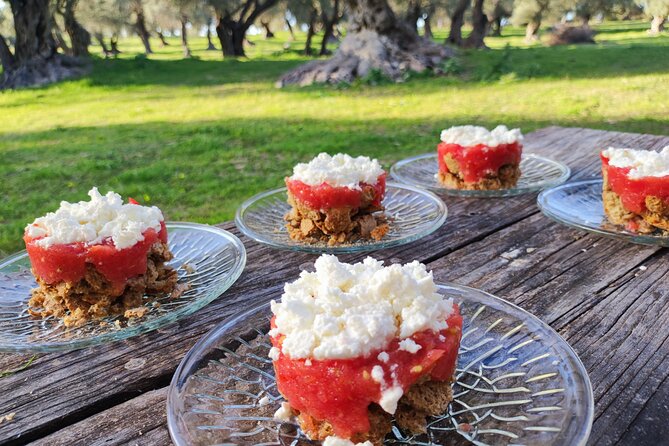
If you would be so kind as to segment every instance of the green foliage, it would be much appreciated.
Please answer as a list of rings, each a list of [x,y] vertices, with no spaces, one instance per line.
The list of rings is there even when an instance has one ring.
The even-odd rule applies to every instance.
[[[256,45],[248,48],[249,60],[221,60],[220,51],[206,51],[206,39],[194,37],[190,46],[199,60],[183,60],[178,38],[167,38],[171,46],[155,48],[156,54],[135,58],[144,51],[138,38],[120,39],[119,48],[124,52],[115,60],[94,59],[91,76],[36,89],[0,93],[0,116],[6,117],[0,128],[0,257],[22,248],[21,236],[24,226],[38,216],[57,208],[60,200],[83,200],[92,185],[162,207],[168,219],[215,223],[231,219],[238,204],[255,193],[280,186],[293,165],[323,151],[378,157],[386,167],[405,157],[434,151],[441,128],[466,123],[519,126],[526,132],[552,124],[669,135],[669,59],[663,56],[669,49],[669,36],[648,37],[646,22],[623,22],[600,25],[596,45],[547,48],[539,44],[523,44],[523,29],[505,28],[503,38],[488,37],[489,51],[463,51],[452,63],[452,76],[409,75],[407,83],[388,83],[374,76],[354,85],[275,89],[274,83],[282,73],[311,59],[282,49],[290,35],[279,31],[275,40],[254,39]],[[444,41],[446,30],[436,30],[435,40]],[[304,46],[304,34],[298,33],[295,48]]]
[[[455,57],[447,59],[443,62],[441,68],[442,72],[446,75],[450,75],[455,76],[460,75],[463,71],[463,67],[460,60]]]
[[[639,3],[643,8],[645,13],[651,16],[669,16],[669,0],[640,0]]]

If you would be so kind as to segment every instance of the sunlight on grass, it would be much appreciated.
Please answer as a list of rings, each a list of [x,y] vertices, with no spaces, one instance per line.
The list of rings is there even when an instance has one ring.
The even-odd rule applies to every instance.
[[[79,200],[93,184],[131,196],[147,195],[149,203],[159,205],[170,219],[215,223],[230,219],[241,200],[261,190],[279,186],[294,164],[322,151],[378,156],[386,166],[406,156],[434,150],[441,128],[462,123],[519,125],[526,132],[551,124],[662,134],[669,134],[669,58],[669,37],[647,37],[646,24],[625,22],[600,26],[596,45],[549,48],[536,44],[524,45],[522,29],[505,29],[505,37],[487,39],[491,51],[462,51],[457,58],[460,74],[443,77],[417,77],[404,83],[371,87],[362,82],[352,86],[275,89],[274,82],[284,72],[308,60],[299,54],[304,44],[303,34],[293,43],[281,32],[271,41],[255,35],[246,60],[223,60],[220,51],[206,51],[206,39],[196,38],[190,45],[197,58],[183,61],[178,39],[169,39],[171,45],[161,48],[153,41],[156,54],[144,58],[138,38],[120,41],[121,56],[116,60],[95,59],[91,76],[39,89],[0,93],[0,111],[5,119],[0,129],[0,174],[3,178],[0,208],[0,255],[22,248],[21,230],[31,219],[57,207],[60,199]],[[442,40],[446,33],[441,30],[435,37]]]

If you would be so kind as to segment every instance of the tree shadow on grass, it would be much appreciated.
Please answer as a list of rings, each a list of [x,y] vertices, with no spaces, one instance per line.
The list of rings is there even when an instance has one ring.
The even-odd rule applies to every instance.
[[[186,123],[158,122],[145,124],[63,128],[37,132],[3,134],[0,140],[0,152],[4,161],[0,164],[0,175],[3,179],[2,198],[0,202],[0,256],[22,248],[21,236],[24,226],[36,217],[57,208],[60,200],[82,200],[93,185],[104,191],[114,190],[124,196],[131,196],[143,203],[161,206],[168,219],[216,223],[231,219],[237,206],[245,199],[258,192],[280,186],[297,162],[304,161],[323,151],[376,157],[387,167],[405,157],[434,151],[440,129],[452,125],[470,123],[491,127],[499,123],[498,119],[462,120],[447,121],[437,117],[429,120],[406,119],[350,120],[243,119]],[[648,119],[622,121],[612,125],[605,122],[584,120],[559,122],[508,119],[504,122],[510,126],[519,126],[526,132],[554,124],[655,133],[669,132],[666,121]]]
[[[144,57],[137,57],[133,59],[95,59],[92,73],[87,77],[91,85],[98,86],[139,86],[143,85],[206,86],[250,82],[275,82],[281,74],[305,62],[300,60],[275,60],[271,59],[209,60],[192,59],[162,60],[149,59]]]

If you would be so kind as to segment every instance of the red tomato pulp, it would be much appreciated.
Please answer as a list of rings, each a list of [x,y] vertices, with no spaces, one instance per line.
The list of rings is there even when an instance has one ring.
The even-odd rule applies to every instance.
[[[384,173],[378,177],[376,184],[360,183],[361,190],[351,189],[347,187],[333,187],[327,183],[323,183],[317,186],[310,186],[298,180],[292,180],[286,177],[286,185],[291,194],[301,202],[305,203],[313,209],[326,209],[343,207],[360,208],[363,200],[363,194],[366,188],[373,188],[374,198],[371,205],[376,206],[380,205],[385,193],[386,183],[386,174]]]
[[[477,182],[481,180],[491,173],[497,173],[500,168],[507,164],[511,164],[516,165],[520,163],[522,150],[522,145],[517,142],[509,144],[501,144],[492,148],[482,144],[469,147],[464,147],[458,144],[452,144],[441,142],[438,147],[439,170],[444,173],[449,171],[444,161],[444,155],[449,154],[457,161],[462,179],[466,182]]]
[[[623,206],[629,211],[639,214],[646,211],[645,198],[648,196],[655,196],[660,198],[664,202],[669,203],[669,176],[657,177],[644,177],[636,179],[629,178],[628,174],[632,168],[623,168],[611,166],[608,159],[602,153],[600,156],[602,160],[602,168],[606,172],[611,190],[620,196]]]
[[[115,292],[120,295],[124,290],[128,279],[145,273],[147,268],[147,254],[152,245],[159,240],[163,243],[167,243],[167,232],[164,222],[161,222],[161,230],[157,232],[153,229],[148,229],[143,233],[144,239],[130,247],[118,250],[110,239],[100,244],[89,246],[82,242],[53,245],[47,248],[39,246],[35,243],[39,238],[32,239],[27,235],[23,236],[34,273],[48,284],[54,284],[62,281],[74,283],[83,278],[86,272],[86,264],[90,262],[108,280],[112,283]]]
[[[399,340],[395,339],[384,350],[390,357],[386,363],[376,358],[381,351],[374,352],[367,357],[335,360],[310,360],[312,365],[307,365],[304,359],[291,359],[282,353],[274,363],[278,389],[293,408],[318,420],[326,420],[331,423],[337,436],[350,439],[355,433],[369,432],[368,407],[370,403],[378,403],[381,397],[381,386],[370,377],[374,366],[382,366],[386,383],[391,386],[395,383],[405,391],[422,376],[429,375],[435,380],[443,381],[452,379],[455,369],[462,330],[462,318],[456,305],[455,312],[447,320],[448,328],[438,333],[427,331],[416,333],[411,338],[422,347],[415,354],[399,349]],[[274,346],[280,348],[283,341],[280,335],[271,339]]]

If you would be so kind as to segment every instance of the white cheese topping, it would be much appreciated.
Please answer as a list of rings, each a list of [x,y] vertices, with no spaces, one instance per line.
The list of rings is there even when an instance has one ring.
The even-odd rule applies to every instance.
[[[380,384],[384,385],[385,383],[384,376],[384,372],[382,367],[378,365],[375,365],[372,369],[371,376],[374,381]]]
[[[400,340],[399,346],[399,350],[407,351],[408,352],[414,354],[418,352],[422,347],[422,346],[416,343],[413,339],[408,338],[401,341]]]
[[[523,136],[520,129],[513,129],[509,130],[506,126],[500,125],[491,131],[489,131],[485,128],[480,126],[464,125],[466,126],[455,126],[448,129],[442,130],[440,138],[443,142],[451,144],[457,144],[464,147],[469,147],[481,144],[491,147],[495,147],[501,144],[509,144],[523,140]]]
[[[390,388],[382,391],[380,400],[379,405],[382,409],[388,413],[393,414],[395,413],[397,408],[398,402],[403,395],[403,389],[399,386],[394,386]]]
[[[374,446],[369,440],[363,443],[353,443],[352,441],[334,436],[327,436],[321,445],[326,446]]]
[[[58,210],[47,214],[43,217],[38,218],[31,224],[26,227],[26,232],[29,237],[34,238],[43,237],[36,241],[36,245],[46,248],[56,244],[66,244],[78,242],[84,242],[89,245],[101,244],[105,239],[111,239],[117,249],[124,249],[144,240],[143,233],[150,228],[159,231],[163,220],[162,212],[156,207],[149,207],[132,204],[123,204],[120,195],[110,191],[103,197],[95,186],[89,191],[90,201],[84,201],[73,203],[62,201]]]
[[[271,306],[275,317],[276,331],[285,336],[282,346],[282,353],[292,358],[335,359],[362,357],[385,348],[394,338],[405,339],[422,330],[440,331],[448,327],[446,321],[453,311],[453,302],[439,294],[431,273],[426,271],[425,266],[416,261],[405,265],[396,264],[384,267],[383,263],[370,257],[360,263],[352,264],[341,263],[334,255],[323,255],[316,260],[314,272],[303,271],[297,281],[286,284],[280,302],[272,301]]]
[[[378,354],[377,359],[382,362],[385,363],[387,363],[389,359],[389,354],[386,352],[382,352]]]
[[[643,150],[637,150],[626,148],[616,148],[610,147],[602,152],[603,156],[607,158],[611,166],[622,168],[631,168],[627,177],[635,179],[646,177],[658,177],[669,176],[669,146],[663,148],[660,152]]]
[[[296,165],[293,170],[293,175],[289,178],[293,180],[298,180],[310,186],[316,186],[326,183],[334,187],[346,187],[352,189],[361,190],[360,183],[376,184],[379,176],[384,173],[383,169],[377,160],[362,156],[354,158],[346,154],[338,154],[331,156],[326,153],[321,153],[308,163],[301,163]]]
[[[280,407],[274,414],[273,418],[278,421],[287,422],[291,421],[293,414],[292,408],[288,402],[282,402]]]

